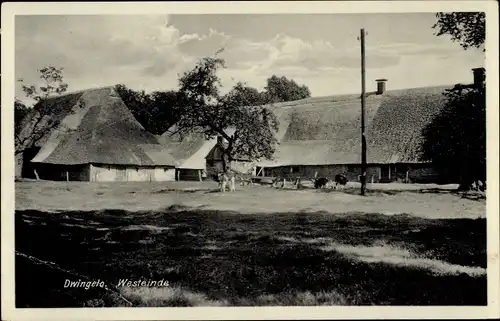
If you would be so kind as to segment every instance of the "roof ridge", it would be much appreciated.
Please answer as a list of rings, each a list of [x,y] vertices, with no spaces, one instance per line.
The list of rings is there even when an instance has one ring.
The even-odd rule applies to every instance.
[[[107,86],[93,87],[85,89],[78,90],[67,92],[62,93],[62,94],[50,96],[46,98],[48,100],[59,98],[62,98],[71,95],[83,93],[98,90],[102,90],[109,89],[114,90],[114,89],[116,85],[109,85]],[[39,100],[41,101],[46,100],[44,99]]]
[[[347,94],[330,95],[310,97],[302,99],[290,101],[273,103],[262,105],[264,107],[279,108],[299,106],[302,104],[312,103],[316,103],[323,102],[321,103],[332,102],[338,103],[341,102],[348,102],[362,98],[361,97],[361,93],[345,93]],[[436,88],[446,87],[453,88],[454,84],[444,84],[440,85],[423,86],[415,87],[411,87],[394,89],[386,90],[385,93],[388,94],[401,91],[414,90]],[[371,97],[376,95],[367,95],[367,98]],[[383,94],[376,96],[384,96]]]

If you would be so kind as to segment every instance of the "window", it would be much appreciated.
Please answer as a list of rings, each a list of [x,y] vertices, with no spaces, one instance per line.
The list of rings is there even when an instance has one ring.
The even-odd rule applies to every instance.
[[[293,173],[298,173],[300,172],[300,168],[297,166],[293,166],[290,168],[290,172]]]

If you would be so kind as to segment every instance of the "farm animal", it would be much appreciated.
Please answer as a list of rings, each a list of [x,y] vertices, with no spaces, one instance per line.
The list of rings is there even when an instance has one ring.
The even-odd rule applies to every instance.
[[[478,187],[479,190],[484,192],[486,190],[485,183],[484,183],[480,180],[479,179],[477,183]]]
[[[219,187],[219,189],[221,192],[225,192],[228,180],[228,176],[224,173],[218,173],[217,175],[217,179]]]
[[[346,175],[344,174],[339,174],[335,175],[335,188],[339,186],[339,185],[344,186],[347,184],[348,180]]]
[[[327,178],[321,177],[322,178],[317,178],[314,182],[314,186],[316,189],[321,188],[322,188],[326,187],[329,181]]]
[[[235,185],[236,177],[234,173],[227,172],[229,173],[219,173],[217,176],[218,181],[219,185],[219,189],[221,192],[225,192],[228,185],[229,183],[229,191],[235,191],[235,189],[236,183]]]
[[[477,180],[479,181],[475,181],[471,184],[470,189],[474,191],[485,191],[485,186],[481,180]]]

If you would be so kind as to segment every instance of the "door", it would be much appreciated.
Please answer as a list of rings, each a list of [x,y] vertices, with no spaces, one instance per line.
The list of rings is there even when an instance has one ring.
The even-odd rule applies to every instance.
[[[380,168],[381,173],[380,176],[380,181],[383,182],[388,182],[392,181],[391,176],[392,175],[391,170],[391,166],[389,165],[382,165]]]
[[[127,171],[125,166],[117,166],[115,167],[116,173],[116,181],[127,181]]]

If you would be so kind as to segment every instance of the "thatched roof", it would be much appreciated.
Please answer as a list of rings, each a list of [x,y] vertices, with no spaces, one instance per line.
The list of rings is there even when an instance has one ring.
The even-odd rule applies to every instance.
[[[361,100],[359,94],[309,98],[303,100],[267,105],[279,119],[279,129],[276,135],[279,145],[274,155],[274,160],[263,160],[256,165],[268,167],[298,165],[359,164],[361,160]],[[444,90],[453,86],[439,86],[387,91],[383,95],[368,94],[365,107],[367,148],[367,163],[420,163],[419,150],[422,141],[421,130],[444,105],[445,98],[442,94]],[[216,140],[205,141],[203,135],[191,134],[182,139],[178,136],[170,137],[167,133],[162,135],[160,140],[169,150],[183,168],[201,169],[205,167],[205,157],[215,146]]]
[[[277,136],[280,143],[272,160],[261,161],[258,165],[267,167],[296,165],[358,164],[361,160],[361,104],[360,95],[343,95],[308,99],[269,106],[277,116],[280,124]],[[420,163],[419,154],[422,141],[421,131],[441,109],[444,105],[445,98],[442,94],[445,89],[452,86],[441,86],[388,91],[381,95],[371,94],[367,96],[365,112],[367,148],[367,163]]]
[[[92,89],[51,98],[37,104],[23,122],[23,129],[20,136],[25,147],[36,146],[42,148],[31,162],[69,165],[93,163],[125,165],[154,166],[175,166],[175,160],[169,153],[158,141],[155,136],[145,130],[135,118],[112,86],[103,88]],[[38,140],[29,139],[33,132],[45,134]],[[55,120],[55,126],[48,123]],[[33,128],[36,123],[38,129],[34,131]],[[40,115],[44,115],[40,122]]]
[[[186,169],[205,169],[205,157],[213,148],[217,144],[217,139],[206,140],[203,134],[197,133],[190,133],[187,135],[182,137],[178,134],[171,134],[175,129],[171,129],[161,136],[157,136],[158,140],[169,152],[174,158],[177,164],[177,168]]]

